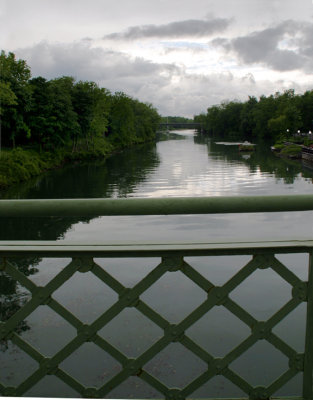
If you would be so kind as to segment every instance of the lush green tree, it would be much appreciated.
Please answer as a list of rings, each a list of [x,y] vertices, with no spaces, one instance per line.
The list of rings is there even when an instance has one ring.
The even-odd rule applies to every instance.
[[[51,113],[49,121],[50,128],[45,137],[46,147],[51,148],[59,146],[63,146],[71,141],[74,143],[80,135],[81,128],[78,122],[77,114],[74,110],[72,102],[72,91],[74,84],[74,78],[65,76],[49,81],[49,96],[51,108]]]
[[[273,95],[272,95],[268,97],[264,96],[261,96],[258,102],[257,106],[254,110],[255,130],[255,135],[260,138],[270,138],[270,132],[268,128],[268,122],[275,114],[277,106],[275,99]]]
[[[226,133],[225,136],[232,139],[236,139],[240,133],[240,119],[239,117],[241,113],[243,106],[241,102],[235,101],[230,101],[232,102],[222,103],[222,108],[220,117],[221,119],[221,123],[223,126],[223,131]]]
[[[227,102],[209,107],[205,116],[201,115],[195,116],[195,120],[200,119],[205,121],[205,130],[210,136],[229,139],[238,137],[245,139],[270,139],[274,141],[279,137],[286,137],[288,131],[290,135],[304,128],[307,132],[313,124],[313,91],[309,91],[302,95],[296,95],[294,90],[287,90],[282,93],[276,93],[267,97],[263,95],[258,100],[254,97],[249,96],[249,99],[243,103],[235,101]]]
[[[81,135],[86,141],[87,148],[89,148],[90,143],[94,144],[94,138],[104,136],[108,128],[108,116],[110,108],[110,92],[106,89],[100,89],[96,83],[80,81],[74,85],[72,92],[72,98],[74,110],[76,113]],[[75,145],[77,144],[77,136]]]
[[[160,118],[156,110],[149,104],[143,103],[120,92],[113,95],[105,88],[99,88],[96,83],[88,81],[75,82],[74,78],[65,76],[48,81],[42,77],[31,78],[30,70],[25,60],[16,60],[14,53],[1,52],[0,61],[1,74],[0,79],[0,112],[2,123],[3,140],[5,145],[13,145],[38,144],[40,148],[51,150],[56,147],[62,147],[71,143],[74,151],[78,144],[88,149],[95,144],[95,139],[108,136],[115,144],[124,146],[149,140],[154,137]]]
[[[135,117],[135,128],[137,141],[147,141],[151,140],[155,138],[155,133],[158,127],[160,120],[160,118],[155,108],[151,104],[147,103],[143,103],[137,100],[133,100],[132,104]]]
[[[268,129],[272,134],[272,136],[276,139],[281,138],[279,139],[283,139],[287,138],[289,130],[288,128],[289,126],[288,121],[286,115],[281,115],[275,118],[276,117],[274,117],[268,120]]]
[[[223,127],[221,123],[222,122],[220,117],[221,113],[221,108],[216,105],[209,108],[208,107],[207,114],[207,130],[211,136],[216,137],[218,136],[223,137]]]
[[[296,96],[294,90],[290,89],[285,91],[282,94],[278,92],[275,95],[277,106],[275,117],[279,118],[280,117],[285,117],[286,125],[282,127],[284,133],[288,129],[290,133],[294,133],[298,130],[302,128],[302,120],[300,111],[299,107],[298,96]]]
[[[113,142],[121,142],[122,145],[129,145],[136,141],[135,116],[134,111],[132,105],[132,99],[123,92],[117,92],[112,96],[111,101],[110,126],[110,137]]]
[[[100,88],[96,87],[94,91],[93,100],[94,98],[93,106],[92,119],[91,119],[89,135],[91,137],[92,143],[94,138],[99,137],[105,137],[106,133],[108,132],[109,116],[111,104],[111,95],[110,91],[104,88]]]
[[[243,104],[240,115],[240,132],[243,137],[248,140],[251,140],[254,135],[256,127],[256,125],[254,115],[254,110],[256,109],[258,102],[256,98],[252,96],[249,96],[249,100]]]
[[[45,78],[41,77],[37,77],[30,80],[29,84],[31,88],[32,94],[32,100],[30,109],[28,113],[28,124],[30,128],[31,132],[31,137],[30,139],[31,143],[38,143],[41,150],[44,145],[49,144],[49,138],[53,136],[54,131],[53,128],[53,124],[54,120],[52,116],[52,110],[51,97],[50,84]]]
[[[11,90],[11,86],[9,82],[1,82],[0,80],[0,115],[2,115],[5,109],[10,106],[14,106],[17,105],[17,98],[13,91]]]
[[[297,100],[297,106],[300,111],[304,131],[312,131],[313,133],[313,90],[309,90],[311,91],[306,91],[303,95],[298,97]]]
[[[0,67],[1,97],[6,97],[7,101],[1,104],[2,138],[5,145],[9,145],[11,143],[14,147],[17,140],[24,142],[30,137],[30,130],[25,120],[25,116],[30,107],[31,99],[31,93],[28,82],[31,76],[30,68],[29,68],[25,60],[17,60],[12,52],[7,54],[3,51],[1,51],[0,58]]]

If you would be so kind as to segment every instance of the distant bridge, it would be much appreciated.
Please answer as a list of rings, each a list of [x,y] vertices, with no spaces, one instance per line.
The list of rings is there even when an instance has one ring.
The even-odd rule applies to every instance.
[[[190,129],[195,128],[203,128],[203,124],[202,123],[192,122],[188,122],[184,123],[184,122],[177,123],[165,122],[166,123],[161,123],[160,122],[159,127],[162,128],[164,127],[168,129],[169,127],[180,128]]]

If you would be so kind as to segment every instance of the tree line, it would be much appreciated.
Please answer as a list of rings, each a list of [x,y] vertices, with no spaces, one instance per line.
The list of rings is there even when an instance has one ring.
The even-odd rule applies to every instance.
[[[160,121],[160,117],[156,109],[150,104],[141,102],[122,92],[111,93],[108,89],[101,88],[93,81],[75,81],[74,77],[64,76],[50,80],[40,76],[32,78],[30,69],[25,60],[17,59],[14,53],[2,51],[0,57],[0,107],[2,146],[9,147],[39,145],[40,149],[51,150],[60,147],[71,145],[74,152],[82,143],[88,149],[95,145],[96,138],[104,138],[114,144],[124,146],[147,141],[154,139],[156,130]]]
[[[313,90],[310,90],[301,95],[296,93],[291,89],[283,92],[268,96],[263,95],[258,99],[252,96],[245,102],[235,101],[224,102],[219,105],[215,105],[208,108],[206,113],[199,114],[194,117],[195,122],[201,122],[206,133],[213,137],[227,139],[239,139],[252,140],[261,139],[270,140],[274,142],[279,139],[287,138],[299,130],[303,132],[313,131]]]
[[[188,123],[192,123],[193,121],[194,120],[189,118],[178,116],[162,116],[160,122],[164,124],[167,123],[178,123],[176,124],[182,123],[180,124]]]

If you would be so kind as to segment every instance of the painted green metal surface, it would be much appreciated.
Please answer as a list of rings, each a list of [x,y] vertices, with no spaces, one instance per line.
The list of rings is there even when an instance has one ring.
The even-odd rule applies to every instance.
[[[247,196],[225,197],[199,197],[193,198],[189,197],[167,198],[133,198],[111,199],[64,199],[42,200],[0,200],[0,217],[11,217],[60,216],[88,216],[111,215],[157,215],[231,213],[267,212],[290,211],[301,211],[313,209],[313,195],[286,195],[282,196]]]
[[[311,251],[310,254],[309,264],[308,279],[307,304],[307,313],[306,330],[305,353],[304,365],[303,384],[303,398],[306,400],[312,400],[313,396],[312,397],[313,376],[312,378],[313,364],[313,251]]]
[[[4,256],[5,246],[1,247],[2,263],[0,268],[32,293],[32,299],[0,326],[0,339],[10,340],[38,363],[38,369],[17,387],[4,387],[0,382],[0,393],[5,396],[21,396],[46,375],[53,374],[75,390],[83,397],[109,397],[111,391],[131,376],[136,375],[164,395],[166,399],[184,399],[191,396],[193,392],[217,375],[222,375],[247,394],[247,399],[255,400],[268,399],[280,388],[300,372],[304,372],[303,399],[312,399],[312,256],[310,260],[310,273],[308,282],[302,281],[277,259],[273,253],[265,245],[257,254],[251,244],[242,245],[242,252],[252,253],[251,260],[237,273],[221,287],[215,286],[185,261],[183,255],[171,254],[165,253],[159,265],[132,288],[127,288],[109,274],[88,255],[77,254],[74,249],[70,249],[72,261],[54,278],[44,287],[37,286],[11,264],[9,256]],[[207,299],[178,324],[172,325],[162,316],[141,300],[140,296],[166,273],[173,271],[180,271],[207,294]],[[76,273],[90,272],[116,292],[120,299],[89,325],[85,325],[76,317],[53,298],[53,293]],[[255,271],[269,267],[292,287],[292,298],[275,314],[266,321],[257,320],[228,296],[235,289]],[[214,357],[185,334],[186,330],[201,318],[215,306],[224,307],[250,328],[252,334],[222,358]],[[147,350],[135,359],[130,359],[97,334],[99,331],[127,307],[134,307],[163,330],[164,335]],[[74,327],[77,331],[77,336],[50,358],[45,357],[15,332],[17,326],[42,304],[48,306]],[[208,365],[207,370],[182,389],[168,387],[145,370],[145,365],[155,356],[172,342],[179,342]],[[124,368],[100,388],[87,388],[58,366],[85,342],[93,342],[121,364]],[[266,340],[289,359],[289,368],[267,387],[253,387],[230,368],[230,364],[260,340]],[[308,322],[305,354],[298,353],[273,332],[273,328],[302,302],[308,302]],[[41,255],[48,257],[39,242],[37,249]],[[54,256],[58,256],[66,246],[56,246],[57,251]],[[119,254],[119,258],[129,251],[126,247]],[[23,255],[27,255],[27,245],[23,245]],[[35,245],[31,244],[29,254],[33,254]],[[101,249],[101,255],[107,256],[105,249]],[[162,253],[162,249],[158,249],[158,256]],[[15,247],[12,242],[8,247]],[[197,257],[197,249],[193,255]],[[288,252],[292,252],[290,245]],[[145,255],[151,256],[148,251]],[[13,254],[18,255],[18,250]]]
[[[111,391],[132,376],[136,376],[161,393],[167,400],[181,400],[192,397],[193,393],[216,375],[222,375],[245,393],[248,400],[312,400],[313,342],[313,240],[292,240],[275,242],[193,243],[127,243],[85,244],[62,242],[0,242],[0,274],[6,273],[31,293],[31,298],[7,320],[0,323],[0,340],[10,340],[38,364],[37,369],[16,387],[7,387],[0,382],[0,396],[22,396],[47,375],[54,375],[84,398],[97,398],[110,397]],[[62,200],[0,201],[0,216],[64,215],[89,214],[91,207],[96,215],[141,215],[145,214],[276,211],[313,209],[313,196],[280,196],[265,198],[163,199],[157,199],[87,200]],[[84,274],[88,272],[111,288],[118,296],[118,300],[92,323],[87,325],[54,299],[53,294],[77,272]],[[141,296],[167,273],[179,271],[201,289],[206,295],[206,299],[177,324],[172,324],[142,300]],[[256,271],[269,268],[278,275],[291,287],[291,299],[266,321],[258,320],[228,296]],[[214,307],[223,307],[243,322],[250,330],[250,335],[222,358],[216,358],[187,335],[186,331]],[[163,331],[163,335],[152,345],[136,358],[129,358],[97,333],[126,308],[135,308]],[[48,359],[19,335],[15,328],[41,305],[46,305],[76,329],[76,336]],[[208,365],[207,369],[183,388],[168,387],[145,369],[146,364],[173,342],[179,343]],[[122,370],[102,386],[97,388],[85,386],[60,367],[61,363],[87,342],[91,342],[106,352],[122,365]],[[253,386],[231,369],[231,364],[260,340],[266,340],[289,360],[287,370],[266,387]],[[222,286],[216,286],[184,260],[188,256],[226,255],[250,255],[250,260]],[[155,268],[132,287],[126,287],[111,275],[94,260],[100,257],[155,257],[162,260]],[[71,261],[52,279],[44,286],[38,286],[13,265],[11,258],[18,256],[25,257],[35,255],[48,258],[70,257]],[[307,310],[305,353],[299,353],[272,330],[302,303],[306,303]],[[309,253],[308,278],[304,282],[276,258],[275,253]],[[303,392],[301,397],[274,397],[275,393],[294,377],[303,373]]]

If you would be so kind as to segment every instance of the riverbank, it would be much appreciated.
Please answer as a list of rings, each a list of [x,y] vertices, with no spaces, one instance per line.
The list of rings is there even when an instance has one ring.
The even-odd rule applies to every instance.
[[[8,189],[6,188],[20,182],[26,181],[46,171],[63,167],[63,165],[99,159],[104,159],[117,152],[121,151],[126,147],[119,144],[113,143],[106,139],[99,138],[95,142],[89,149],[83,143],[74,151],[69,147],[58,148],[53,151],[40,151],[36,148],[26,148],[18,147],[14,149],[5,149],[1,151],[0,158],[0,190]],[[134,145],[142,143],[142,141],[131,144]]]
[[[278,142],[272,147],[272,151],[278,156],[283,158],[298,159],[307,158],[310,162],[313,158],[311,155],[313,144],[313,140],[296,140],[298,141],[292,140],[294,141]],[[309,156],[303,156],[306,149]]]

